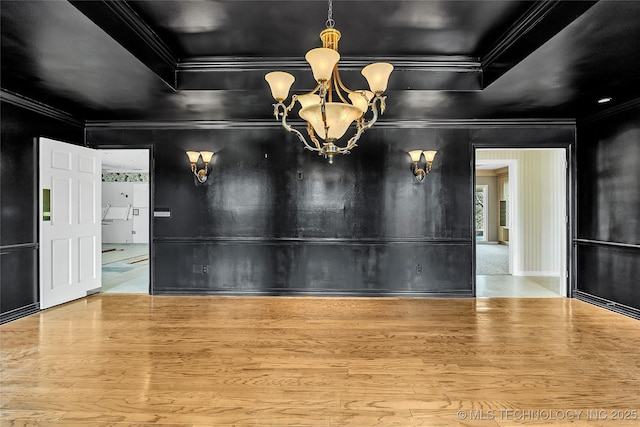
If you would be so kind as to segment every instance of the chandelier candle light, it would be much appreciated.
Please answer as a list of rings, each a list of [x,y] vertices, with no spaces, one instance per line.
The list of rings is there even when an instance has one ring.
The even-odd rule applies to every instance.
[[[341,36],[340,32],[334,28],[335,23],[332,18],[333,0],[329,0],[328,18],[326,22],[326,29],[319,34],[323,47],[308,51],[305,58],[310,65],[317,85],[311,92],[300,95],[293,95],[289,106],[284,103],[295,79],[293,75],[279,70],[266,74],[265,79],[269,84],[273,98],[278,102],[273,104],[275,120],[281,120],[282,125],[287,131],[295,133],[306,148],[325,156],[332,165],[334,154],[349,154],[364,131],[372,127],[385,110],[385,97],[381,95],[386,90],[389,77],[394,67],[388,63],[374,63],[363,68],[361,72],[368,82],[370,90],[350,90],[343,83],[338,72],[338,62],[340,58],[338,51],[338,42]],[[300,105],[299,116],[307,122],[307,133],[313,144],[308,143],[303,134],[289,125],[287,119],[289,113],[294,107],[297,101]],[[343,137],[353,122],[356,122],[356,133],[348,141],[345,146],[337,146],[336,141]],[[367,122],[364,117],[371,108],[372,118]],[[337,97],[334,101],[334,91]]]

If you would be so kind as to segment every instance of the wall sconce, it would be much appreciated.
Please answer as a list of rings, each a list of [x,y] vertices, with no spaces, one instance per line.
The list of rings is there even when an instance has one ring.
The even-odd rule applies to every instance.
[[[187,151],[186,153],[188,157],[191,164],[191,169],[193,173],[201,184],[207,181],[209,171],[208,167],[214,152],[204,151],[200,152],[192,151]],[[204,168],[199,170],[198,171],[197,162],[201,156],[204,163]]]
[[[413,162],[412,171],[415,177],[418,182],[422,182],[427,174],[431,171],[433,161],[437,152],[433,150],[426,151],[420,150],[413,150],[408,152]],[[423,153],[426,161],[424,169],[419,168],[418,165]]]

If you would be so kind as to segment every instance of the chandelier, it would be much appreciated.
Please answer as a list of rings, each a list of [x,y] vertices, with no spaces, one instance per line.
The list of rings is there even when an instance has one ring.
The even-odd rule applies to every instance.
[[[295,79],[293,75],[280,71],[271,72],[265,75],[273,97],[277,103],[273,104],[275,120],[280,120],[284,129],[295,134],[308,150],[315,151],[327,158],[332,165],[334,154],[349,154],[364,131],[370,128],[376,123],[378,116],[384,114],[386,97],[382,95],[386,88],[393,66],[388,63],[374,63],[362,68],[361,73],[366,78],[370,90],[351,90],[344,85],[339,75],[338,64],[339,59],[338,44],[341,34],[334,26],[332,0],[329,0],[326,27],[320,34],[323,46],[308,51],[305,58],[310,65],[317,85],[311,92],[299,95],[293,95],[290,104],[285,104],[290,89]],[[300,105],[299,115],[307,124],[307,133],[313,145],[306,140],[303,134],[287,123],[288,115],[298,101]],[[342,138],[354,121],[356,123],[354,135],[342,147],[335,144]],[[367,121],[364,116],[371,109],[371,118]]]

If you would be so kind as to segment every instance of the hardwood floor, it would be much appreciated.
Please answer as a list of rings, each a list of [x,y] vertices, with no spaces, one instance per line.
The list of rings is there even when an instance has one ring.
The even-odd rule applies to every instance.
[[[640,426],[640,322],[576,300],[566,299],[448,299],[229,297],[154,297],[143,295],[96,295],[0,326],[2,369],[0,396],[2,426],[243,426],[517,426],[521,425],[586,426]]]

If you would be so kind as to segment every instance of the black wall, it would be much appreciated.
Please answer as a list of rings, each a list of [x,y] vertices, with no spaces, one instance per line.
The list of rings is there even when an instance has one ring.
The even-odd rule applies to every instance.
[[[0,105],[1,125],[0,168],[0,316],[5,319],[18,314],[22,310],[30,310],[38,304],[37,270],[37,187],[38,183],[37,164],[37,137],[42,136],[74,143],[83,143],[83,128],[14,105],[3,101]]]
[[[578,290],[612,302],[640,309],[640,287],[638,283],[640,270],[640,103],[636,102],[634,106],[625,111],[579,124],[577,130],[577,141],[578,209],[577,213],[578,233],[576,244]]]
[[[351,155],[338,157],[332,166],[316,154],[305,150],[295,137],[278,127],[222,129],[193,129],[121,130],[92,128],[87,129],[87,144],[94,147],[154,144],[155,168],[153,175],[155,210],[170,210],[170,218],[154,218],[153,292],[157,294],[319,294],[472,296],[473,252],[472,217],[472,146],[561,146],[573,143],[573,126],[546,127],[454,126],[418,129],[380,128],[367,131]],[[185,150],[208,150],[216,152],[209,180],[203,185],[197,184],[190,172]],[[422,183],[417,183],[411,173],[408,149],[438,149],[432,172]]]

